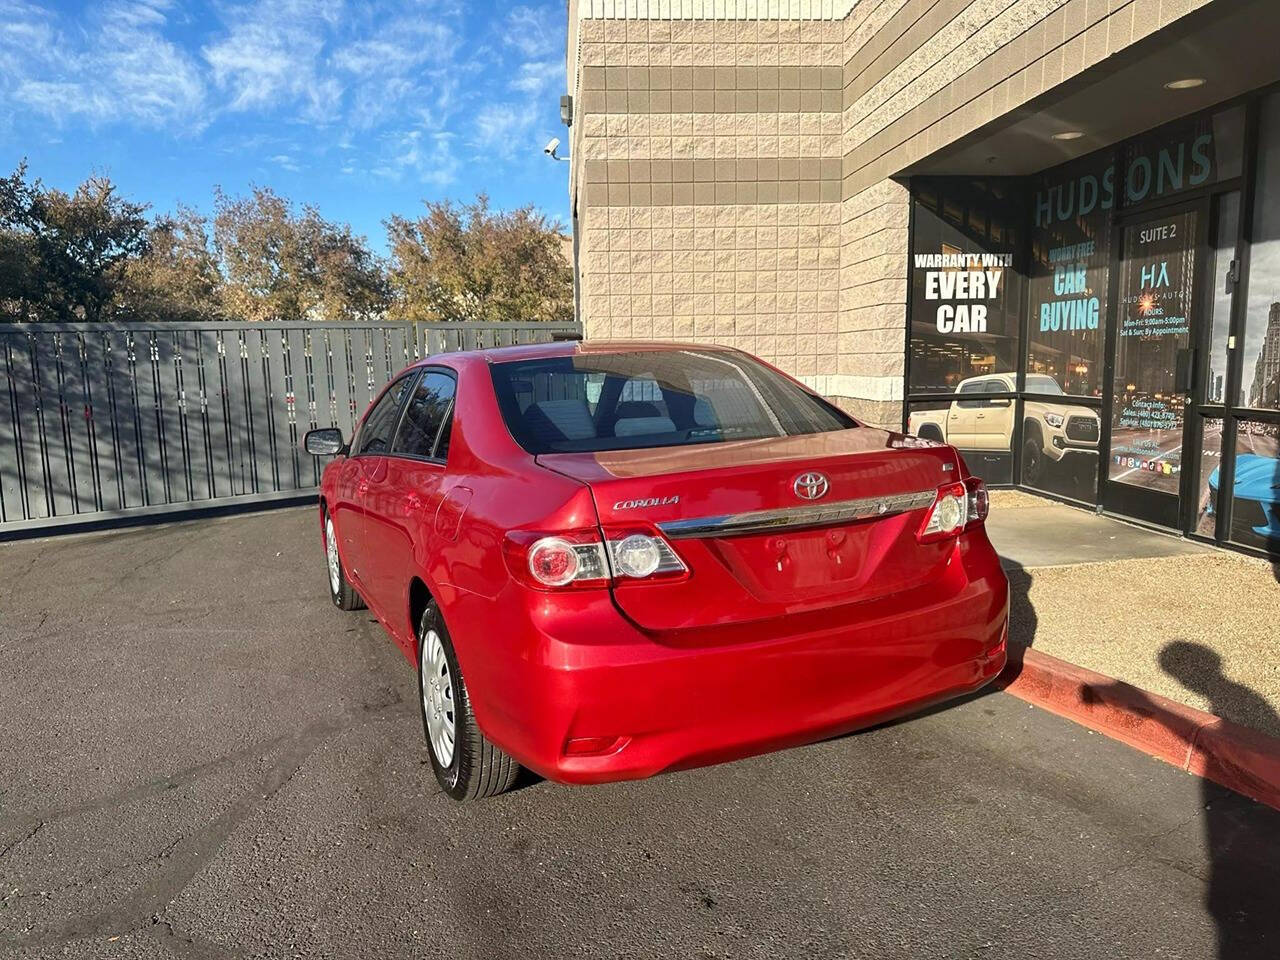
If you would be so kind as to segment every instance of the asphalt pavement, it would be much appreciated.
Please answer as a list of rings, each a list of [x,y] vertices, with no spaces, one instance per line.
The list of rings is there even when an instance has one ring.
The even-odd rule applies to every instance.
[[[329,605],[314,511],[290,510],[0,545],[0,955],[18,957],[404,957],[989,958],[1270,958],[1280,954],[1280,815],[999,692],[857,735],[716,767],[605,787],[571,788],[535,781],[507,796],[465,807],[447,800],[431,776],[417,713],[413,669],[366,613],[343,614]]]

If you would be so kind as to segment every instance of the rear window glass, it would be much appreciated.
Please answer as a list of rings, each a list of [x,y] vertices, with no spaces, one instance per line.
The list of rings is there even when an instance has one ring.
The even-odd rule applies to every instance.
[[[672,446],[819,433],[856,427],[856,422],[834,406],[745,355],[739,353],[682,351],[642,351],[627,353],[586,353],[573,356],[497,363],[491,366],[495,390],[506,422],[516,440],[530,453],[580,452]]]

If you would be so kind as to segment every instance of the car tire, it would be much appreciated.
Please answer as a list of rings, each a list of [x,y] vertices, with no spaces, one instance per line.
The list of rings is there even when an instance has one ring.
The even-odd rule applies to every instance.
[[[495,796],[508,790],[514,785],[521,769],[518,763],[486,738],[477,725],[449,633],[435,603],[431,601],[423,612],[418,628],[419,703],[421,708],[424,734],[434,773],[442,789],[454,800],[467,801]]]
[[[1042,481],[1044,470],[1044,455],[1039,442],[1033,438],[1028,438],[1024,444],[1022,459],[1022,482],[1031,485],[1036,485]]]
[[[363,609],[366,605],[362,597],[347,580],[338,548],[338,539],[333,521],[327,509],[322,514],[322,534],[324,539],[330,596],[334,606],[347,611]]]

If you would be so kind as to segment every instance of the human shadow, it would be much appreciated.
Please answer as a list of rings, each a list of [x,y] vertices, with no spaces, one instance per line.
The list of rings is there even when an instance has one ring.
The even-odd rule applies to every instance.
[[[1280,889],[1280,813],[1207,779],[1200,779],[1206,857],[1209,869],[1206,905],[1215,923],[1217,945],[1216,960],[1273,960],[1280,955],[1280,912],[1276,908],[1276,890]],[[1255,718],[1260,729],[1280,729],[1280,718],[1261,694],[1223,675],[1221,655],[1202,644],[1177,639],[1163,646],[1157,658],[1163,670],[1187,689],[1206,698],[1215,717],[1227,713]],[[1083,696],[1092,703],[1123,701],[1126,711],[1160,722],[1166,711],[1152,697],[1118,680],[1105,685],[1088,687]]]
[[[1009,584],[1009,647],[1025,648],[1033,646],[1039,625],[1039,619],[1030,597],[1034,576],[1020,564],[1006,558],[1001,559]]]
[[[1208,862],[1206,905],[1215,925],[1218,960],[1274,960],[1280,956],[1280,912],[1276,908],[1275,890],[1280,889],[1280,812],[1250,800],[1205,778],[1200,783],[1205,849]],[[1179,640],[1164,645],[1157,657],[1163,670],[1187,689],[1205,697],[1214,716],[1229,714],[1248,718],[1258,729],[1272,733],[1280,729],[1280,717],[1261,694],[1223,675],[1221,656],[1202,644]],[[1014,561],[1003,560],[1010,587],[1010,625],[1009,664],[1004,676],[1011,681],[1021,672],[1024,652],[1035,644],[1040,624],[1031,593],[1035,575]],[[1149,696],[1127,684],[1115,680],[1102,687],[1089,688],[1088,699],[1119,700],[1122,687],[1124,702],[1138,714],[1158,718],[1165,713]],[[1280,580],[1280,560],[1273,567]]]

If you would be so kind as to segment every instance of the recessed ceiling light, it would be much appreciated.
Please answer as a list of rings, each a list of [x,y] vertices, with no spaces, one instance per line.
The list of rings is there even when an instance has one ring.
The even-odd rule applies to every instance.
[[[1053,139],[1061,141],[1072,141],[1080,139],[1084,137],[1083,131],[1064,131],[1052,135]]]
[[[1184,90],[1197,88],[1204,85],[1207,81],[1203,78],[1185,78],[1168,82],[1164,85],[1166,89],[1173,90]]]

